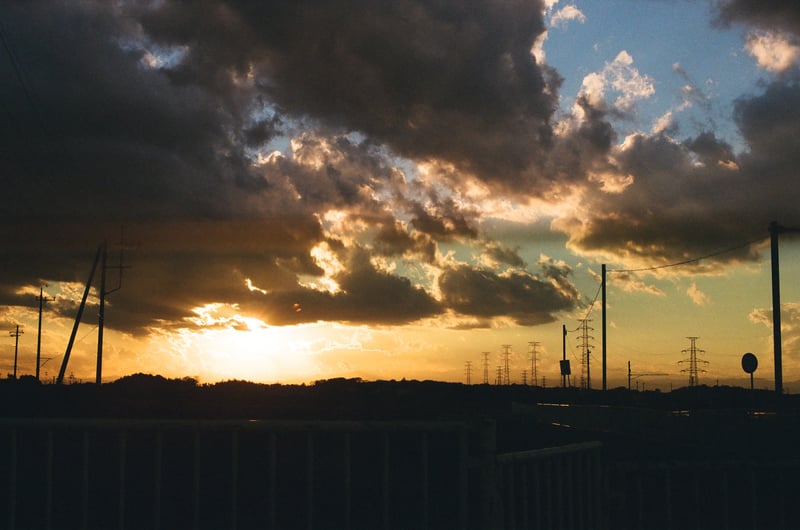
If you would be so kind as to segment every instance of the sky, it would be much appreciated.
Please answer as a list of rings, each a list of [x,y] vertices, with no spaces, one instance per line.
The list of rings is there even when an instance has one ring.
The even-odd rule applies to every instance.
[[[773,388],[769,223],[800,227],[800,69],[800,6],[785,0],[483,0],[181,1],[10,0],[0,15],[0,182],[4,193],[0,217],[0,330],[20,330],[17,374],[35,373],[39,291],[43,288],[42,378],[57,375],[98,246],[106,241],[108,290],[104,339],[103,381],[139,372],[211,382],[239,379],[268,383],[298,383],[338,377],[493,382],[508,350],[510,382],[534,382],[532,351],[536,349],[536,383],[557,385],[564,325],[574,384],[600,385],[600,270],[607,264],[607,371],[609,387],[626,386],[629,361],[634,384],[663,389],[687,385],[690,337],[697,337],[702,383],[750,385],[739,361],[746,351],[758,355],[757,387]],[[780,239],[784,387],[800,392],[800,244],[787,232]],[[78,380],[94,380],[100,283],[96,277],[66,372]],[[15,341],[10,334],[0,347],[0,370],[12,373]],[[582,362],[581,319],[588,319],[589,373]]]

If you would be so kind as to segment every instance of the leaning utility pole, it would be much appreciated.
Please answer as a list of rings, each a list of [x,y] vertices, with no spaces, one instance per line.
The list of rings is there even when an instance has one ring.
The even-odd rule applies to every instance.
[[[91,287],[92,282],[103,247],[98,248],[84,292],[74,323],[73,327],[64,356],[56,383],[62,385],[71,352],[77,333]]]

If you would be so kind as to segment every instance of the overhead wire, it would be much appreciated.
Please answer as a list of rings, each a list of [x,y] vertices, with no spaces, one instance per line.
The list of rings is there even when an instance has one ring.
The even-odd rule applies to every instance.
[[[762,241],[766,239],[764,236],[741,244],[705,255],[677,262],[655,266],[630,269],[608,269],[606,273],[619,273],[644,272],[663,269],[695,263],[709,258],[714,257],[741,249]]]
[[[705,255],[677,262],[655,266],[630,269],[607,269],[605,274],[612,273],[623,273],[644,272],[658,270],[680,266],[698,262],[709,258],[718,256],[741,249],[765,240],[765,236],[760,238],[751,240],[741,244]],[[589,306],[583,319],[581,320],[586,320],[593,309],[602,288],[602,281],[601,281],[596,293]],[[567,331],[573,333],[581,329],[580,325],[577,328]]]

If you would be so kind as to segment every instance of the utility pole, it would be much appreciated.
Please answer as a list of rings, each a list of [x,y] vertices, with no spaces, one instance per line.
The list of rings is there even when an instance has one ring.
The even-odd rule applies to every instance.
[[[607,306],[606,301],[606,264],[601,264],[601,270],[602,312],[602,324],[601,322],[602,332],[601,346],[602,354],[602,389],[603,391],[607,390],[607,331],[606,310]]]
[[[60,385],[63,381],[73,345],[76,337],[79,326],[90,290],[92,282],[100,256],[102,249],[103,248],[99,247],[93,263],[89,277],[87,281],[80,305],[74,322],[73,329],[70,336],[56,383]]]
[[[36,361],[35,376],[37,381],[40,381],[41,348],[42,320],[43,304],[49,301],[54,301],[56,297],[49,298],[45,298],[43,294],[43,287],[40,287],[40,293],[37,299],[39,303],[38,314],[38,325],[37,342]]]
[[[13,379],[16,380],[17,378],[18,354],[18,350],[19,336],[25,333],[21,329],[20,331],[20,326],[16,324],[15,331],[9,331],[9,335],[15,338],[15,351],[14,356],[13,375]]]
[[[689,386],[693,387],[698,385],[698,374],[706,370],[698,368],[698,363],[707,365],[709,362],[702,359],[698,360],[698,354],[702,354],[706,352],[697,348],[696,342],[699,337],[687,337],[690,341],[690,348],[682,350],[682,353],[690,355],[689,357],[678,362],[680,364],[689,362],[689,368],[681,370],[682,373],[688,372],[689,376]]]
[[[542,343],[534,341],[528,342],[529,349],[529,353],[531,361],[531,372],[530,370],[533,385],[538,387],[538,376],[537,372],[538,354],[537,348]]]
[[[638,389],[638,378],[642,377],[657,376],[667,376],[670,374],[662,373],[648,373],[632,374],[631,369],[631,362],[629,361],[627,362],[628,372],[628,390],[631,390],[631,382],[632,378],[637,380],[637,391]]]
[[[783,393],[782,360],[781,313],[780,298],[779,257],[779,235],[783,233],[792,232],[800,232],[800,227],[785,227],[773,220],[767,228],[770,234],[772,290],[773,337],[775,393],[779,395]]]
[[[104,331],[105,309],[105,299],[108,295],[120,290],[122,286],[123,270],[126,268],[123,263],[124,236],[121,235],[120,245],[119,264],[113,267],[118,270],[118,284],[114,289],[106,290],[107,262],[107,243],[103,242],[101,246],[102,250],[101,279],[100,295],[98,319],[98,336],[97,351],[96,374],[95,384],[101,385],[102,375],[103,339]]]
[[[489,382],[489,358],[490,352],[482,352],[483,356],[483,384],[488,386]]]
[[[562,323],[562,357],[561,366],[562,388],[566,388],[567,384],[567,378],[569,374],[568,366],[568,362],[566,358],[566,342],[567,332],[566,325]]]

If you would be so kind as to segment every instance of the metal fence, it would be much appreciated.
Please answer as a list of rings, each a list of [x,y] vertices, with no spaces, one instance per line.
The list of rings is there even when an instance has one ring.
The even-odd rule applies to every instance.
[[[0,485],[1,510],[6,512],[0,528],[17,529],[160,528],[375,529],[491,528],[493,483],[487,482],[493,463],[494,424],[490,422],[334,422],[87,420],[0,420],[0,477],[7,477]]]
[[[799,493],[800,461],[771,461],[768,455],[759,455],[763,460],[719,461],[715,462],[695,461],[626,462],[608,466],[606,501],[610,520],[614,522],[614,528],[622,530],[783,530],[800,528],[800,505],[796,500]]]
[[[551,530],[574,529],[591,530],[604,528],[604,494],[602,486],[602,463],[600,454],[601,444],[597,442],[587,442],[552,448],[501,454],[497,456],[498,487],[502,501],[502,528],[513,530],[520,529],[544,529]]]

